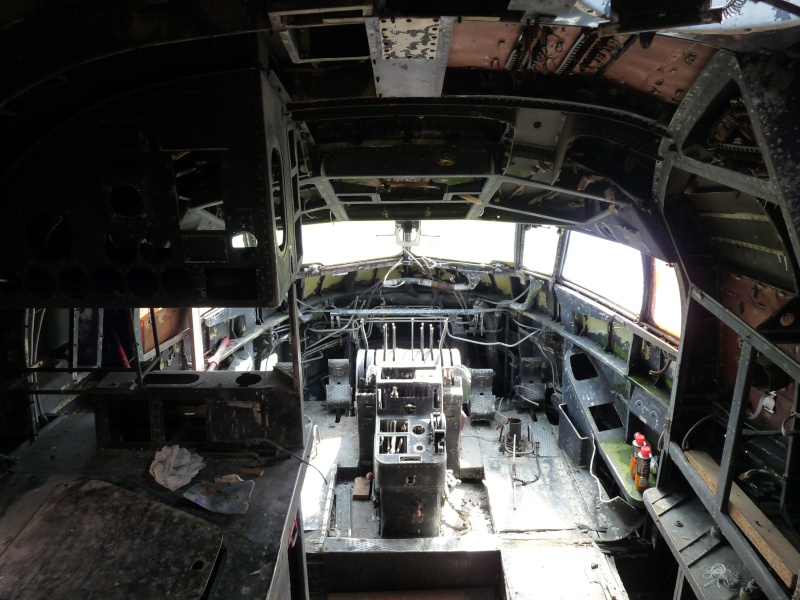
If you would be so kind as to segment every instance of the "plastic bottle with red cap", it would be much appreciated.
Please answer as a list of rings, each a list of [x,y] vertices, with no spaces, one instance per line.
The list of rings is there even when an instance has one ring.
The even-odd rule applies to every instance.
[[[637,432],[634,435],[629,466],[629,473],[630,477],[635,479],[636,473],[637,458],[640,451],[646,444],[645,436],[641,433]]]
[[[650,446],[645,446],[641,448],[637,458],[636,475],[634,484],[636,490],[642,492],[649,488],[651,456],[652,454]]]

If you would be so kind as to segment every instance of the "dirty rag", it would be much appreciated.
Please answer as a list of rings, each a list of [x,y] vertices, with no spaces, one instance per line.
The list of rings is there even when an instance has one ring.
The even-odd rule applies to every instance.
[[[170,490],[174,491],[190,482],[193,477],[199,473],[205,466],[203,459],[197,454],[177,445],[165,446],[157,452],[150,467],[150,473],[157,482]]]

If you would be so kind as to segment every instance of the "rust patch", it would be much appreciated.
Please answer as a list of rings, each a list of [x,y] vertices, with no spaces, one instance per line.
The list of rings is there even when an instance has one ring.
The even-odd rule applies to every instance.
[[[465,21],[453,24],[448,61],[448,67],[478,67],[488,69],[504,70],[521,34],[524,25],[509,23],[493,23]]]
[[[752,327],[757,327],[786,304],[792,296],[748,278],[728,272],[721,272],[720,277],[720,300],[723,305]],[[732,393],[737,371],[740,354],[739,338],[729,327],[720,324],[720,370],[722,382],[722,393],[728,396]],[[766,429],[778,429],[792,408],[795,383],[791,382],[787,388],[776,392],[776,409],[773,415],[762,410],[756,422]],[[762,392],[751,387],[749,398],[749,409],[751,413],[756,411]],[[797,358],[796,344],[779,344],[778,347],[790,356]]]
[[[602,76],[623,87],[637,90],[654,96],[665,102],[676,104],[680,102],[699,74],[716,52],[716,48],[695,42],[662,36],[656,36],[649,48],[645,49],[638,43],[632,45]]]
[[[588,75],[595,74],[626,51],[625,45],[631,37],[628,35],[605,37],[597,40],[575,67],[572,72],[578,74],[583,74]]]
[[[745,277],[728,272],[722,272],[720,276],[720,302],[728,309],[752,327],[757,327],[786,304],[793,297],[785,293]]]
[[[542,35],[546,35],[544,46],[532,60],[536,71],[545,74],[551,74],[555,72],[567,58],[570,50],[578,39],[582,30],[577,27],[552,27],[549,32],[545,29]]]

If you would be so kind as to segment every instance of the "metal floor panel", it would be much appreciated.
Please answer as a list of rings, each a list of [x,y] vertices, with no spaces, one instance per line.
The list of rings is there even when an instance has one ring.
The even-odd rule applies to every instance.
[[[485,589],[459,590],[444,590],[381,592],[340,593],[328,594],[327,600],[496,600],[495,590],[484,588]]]
[[[712,566],[722,564],[741,583],[751,580],[752,575],[734,550],[722,535],[714,535],[712,530],[716,524],[699,499],[687,490],[670,490],[658,488],[650,488],[644,493],[645,505],[667,544],[675,557],[682,572],[695,594],[705,600],[727,600],[738,590],[739,584],[733,590],[711,578]]]
[[[110,599],[169,597],[177,599],[194,600],[202,595],[222,544],[222,530],[196,517],[141,497],[116,486],[95,480],[65,483],[54,490],[45,503],[0,557],[0,597],[30,600],[70,597],[99,597]]]
[[[507,591],[507,600],[537,599],[558,600],[627,600],[628,596],[605,555],[591,543],[570,545],[526,542],[506,545],[501,552]]]
[[[316,427],[317,436],[314,440],[310,463],[328,477],[334,464],[338,469],[356,471],[358,459],[358,441],[357,422],[355,417],[342,416],[337,424],[335,414],[327,410],[323,402],[308,401],[304,403],[304,413]],[[304,531],[308,533],[316,532],[316,535],[308,535],[306,540],[308,544],[319,540],[320,529],[323,525],[323,515],[327,503],[328,490],[321,476],[313,469],[309,469],[308,476],[304,484],[301,497],[304,520]]]
[[[377,516],[371,500],[366,500],[362,501],[353,501],[351,504],[351,534],[353,538],[362,538],[373,539],[377,537],[379,524],[377,520]]]
[[[537,420],[532,423],[532,432],[534,440],[539,443],[538,453],[542,457],[555,457],[564,455],[558,443],[558,431],[557,426],[551,425],[543,414],[537,414]]]
[[[348,416],[342,416],[337,424],[335,414],[325,409],[321,402],[305,402],[304,407],[305,415],[310,417],[318,427],[320,440],[341,440],[338,449],[336,460],[339,470],[358,469],[358,433],[357,418]]]
[[[299,500],[295,495],[306,469],[305,465],[294,459],[280,461],[267,467],[263,476],[255,479],[255,487],[246,513],[234,516],[211,513],[185,500],[180,492],[172,492],[156,484],[148,472],[154,454],[152,450],[112,449],[97,450],[93,413],[72,413],[58,418],[43,429],[34,443],[21,445],[13,454],[17,463],[15,472],[0,485],[0,531],[14,535],[24,530],[18,525],[24,520],[25,524],[46,501],[45,491],[54,489],[53,483],[81,477],[112,484],[178,514],[180,519],[188,515],[220,529],[224,537],[227,556],[216,596],[227,598],[263,598],[267,597],[291,523],[287,518],[290,510],[296,510]],[[196,480],[211,480],[215,477],[239,472],[242,466],[250,466],[252,459],[234,455],[227,457],[204,456],[206,465]],[[126,596],[141,598],[166,597],[162,588],[156,594],[138,593]],[[136,555],[143,564],[151,564],[152,553]],[[307,456],[311,448],[310,442],[298,455]],[[101,593],[94,596],[113,598],[113,593]],[[309,468],[309,477],[320,477]],[[137,510],[130,510],[126,515],[138,515]],[[119,545],[115,542],[106,552]],[[72,597],[87,597],[83,593]],[[306,433],[310,441],[310,428]]]
[[[463,479],[482,480],[484,475],[482,443],[479,434],[475,433],[477,430],[470,421],[467,421],[467,425],[461,435],[461,448],[459,457],[460,467],[460,477]]]
[[[501,415],[497,412],[493,423],[468,423],[463,432],[464,440],[479,445],[483,476],[495,533],[518,532],[534,536],[582,541],[600,538],[596,535],[589,536],[586,527],[596,528],[596,518],[592,509],[583,499],[585,491],[581,485],[583,481],[574,477],[571,471],[575,466],[558,447],[556,431],[543,414],[537,414],[537,421],[532,420],[529,412],[514,413],[507,407]],[[502,416],[513,416],[522,420],[523,437],[526,441],[529,425],[535,442],[539,442],[539,460],[531,454],[516,456],[516,480],[512,487],[512,457],[500,449],[498,425],[503,422]]]
[[[329,538],[325,540],[324,549],[325,553],[346,553],[385,552],[408,553],[435,552],[470,552],[500,550],[498,537],[491,535],[482,536],[467,536],[446,538],[442,537],[428,538],[377,539]]]
[[[497,533],[523,533],[545,537],[582,541],[587,539],[585,530],[580,528],[581,524],[593,526],[593,520],[582,505],[576,502],[576,491],[573,485],[564,481],[559,471],[559,463],[563,458],[541,458],[538,462],[532,457],[518,457],[516,465],[516,476],[519,481],[511,481],[512,458],[503,456],[487,458],[485,464],[485,480],[493,525]]]
[[[523,422],[523,438],[527,441],[527,429],[530,424],[534,442],[539,442],[539,460],[531,455],[517,456],[516,475],[522,481],[540,480],[524,485],[516,481],[512,497],[510,456],[500,450],[498,425],[504,420],[496,414],[492,422],[467,422],[461,436],[461,483],[449,491],[450,502],[458,511],[446,503],[443,508],[442,537],[413,539],[379,539],[371,500],[350,502],[351,538],[329,535],[308,551],[323,559],[330,570],[330,560],[343,569],[345,555],[357,562],[368,556],[388,556],[385,560],[422,561],[436,553],[462,553],[501,552],[504,581],[498,584],[505,589],[506,599],[541,598],[615,598],[624,600],[628,597],[618,581],[615,570],[592,544],[611,535],[593,529],[602,529],[604,522],[597,508],[598,490],[586,467],[577,467],[558,446],[557,429],[540,413],[534,421],[528,412],[519,413],[504,406],[504,416],[520,418]],[[320,449],[326,444],[337,447],[344,456],[356,456],[358,440],[355,431],[348,433],[346,418],[336,425],[333,416],[315,403],[306,403],[306,413],[320,426]],[[321,449],[312,462],[323,468],[331,461]],[[324,496],[320,477],[306,477],[306,486],[318,486],[318,493]],[[466,480],[479,479],[480,483]]]
[[[349,483],[345,483],[337,484],[335,494],[336,516],[335,529],[337,537],[351,537],[351,531],[352,514],[351,509],[352,502],[353,484]]]

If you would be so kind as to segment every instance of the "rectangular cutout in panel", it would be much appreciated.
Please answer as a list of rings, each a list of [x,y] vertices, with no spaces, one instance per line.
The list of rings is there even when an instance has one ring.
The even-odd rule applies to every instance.
[[[380,419],[380,432],[408,432],[408,419]]]
[[[204,233],[206,234],[182,234],[182,243],[186,263],[226,263],[228,260],[228,242],[225,234],[212,233],[214,234]]]
[[[327,60],[351,58],[367,58],[370,54],[366,30],[362,22],[354,24],[303,28],[297,29],[297,39],[301,60]]]
[[[599,432],[622,428],[623,424],[613,404],[607,403],[589,407],[589,411],[596,425]]]
[[[139,443],[148,444],[151,438],[151,422],[148,404],[140,399],[116,398],[106,400],[105,426],[107,430],[107,439],[100,441],[100,445],[119,445]]]
[[[408,450],[408,435],[396,435],[388,434],[386,435],[379,435],[379,443],[378,454],[405,454]]]
[[[580,381],[597,377],[598,374],[594,366],[586,354],[582,353],[575,353],[570,355],[570,367],[573,375],[576,380]]]
[[[170,442],[186,444],[195,443],[204,443],[208,442],[207,428],[206,424],[207,406],[203,401],[196,401],[191,403],[187,402],[179,404],[165,403],[163,407],[164,415],[164,431],[165,439]]]
[[[399,460],[401,461],[399,462],[422,462],[422,457],[418,455],[409,455],[405,456],[401,456]]]

